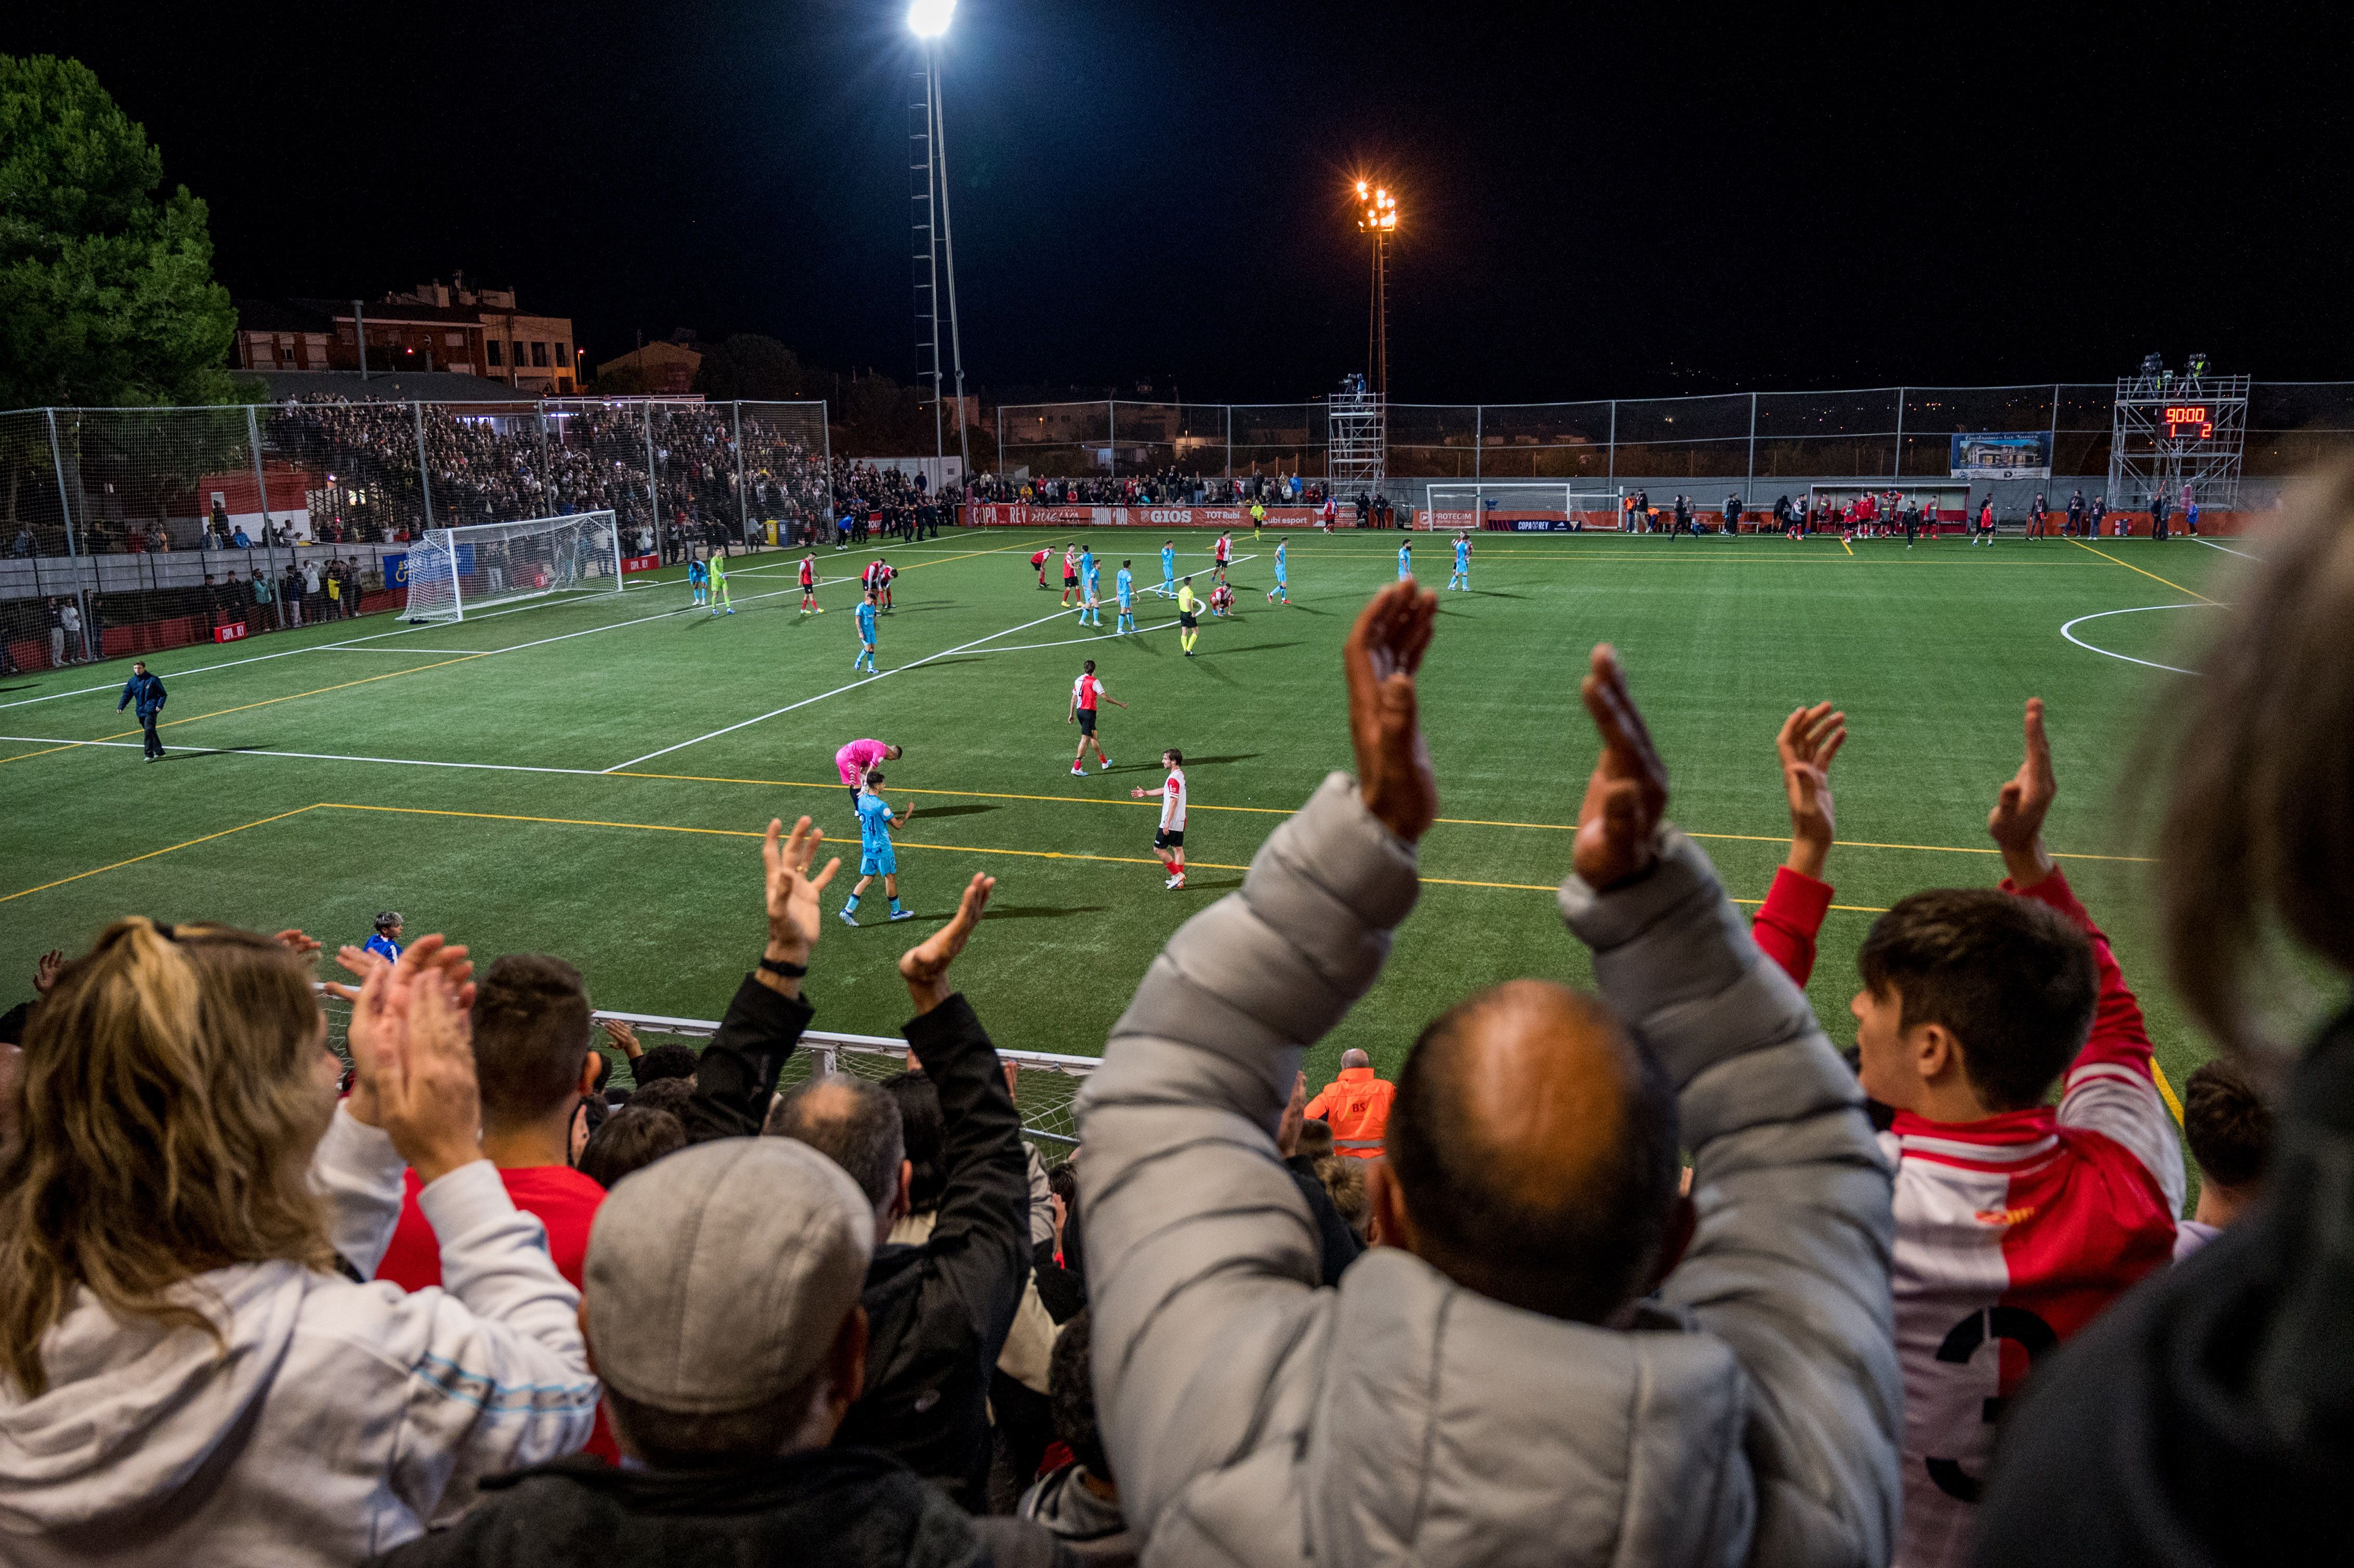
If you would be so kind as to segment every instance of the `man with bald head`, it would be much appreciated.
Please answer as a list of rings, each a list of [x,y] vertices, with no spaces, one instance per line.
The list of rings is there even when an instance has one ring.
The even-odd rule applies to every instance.
[[[1561,911],[1594,953],[1598,999],[1547,980],[1520,980],[1467,997],[1424,1029],[1401,1070],[1382,1160],[1368,1170],[1376,1245],[1331,1288],[1317,1288],[1316,1236],[1274,1140],[1299,1057],[1371,988],[1417,894],[1416,842],[1437,815],[1437,788],[1416,722],[1415,675],[1433,633],[1436,597],[1400,582],[1361,614],[1344,652],[1357,778],[1335,774],[1260,850],[1242,888],[1186,923],[1148,973],[1081,1096],[1079,1174],[1099,1420],[1126,1516],[1154,1560],[1318,1565],[1490,1562],[1867,1564],[1889,1560],[1899,1494],[1895,1439],[1902,1404],[1890,1310],[1891,1184],[1854,1082],[1793,983],[1759,952],[1702,853],[1663,820],[1667,779],[1609,649],[1597,649],[1583,694],[1605,742],[1584,800]],[[1695,1165],[1691,1200],[1678,1197],[1680,1147]]]
[[[1340,1075],[1305,1107],[1305,1117],[1324,1120],[1332,1131],[1336,1151],[1345,1157],[1377,1160],[1383,1154],[1384,1135],[1397,1087],[1375,1076],[1367,1052],[1352,1047],[1341,1054]]]

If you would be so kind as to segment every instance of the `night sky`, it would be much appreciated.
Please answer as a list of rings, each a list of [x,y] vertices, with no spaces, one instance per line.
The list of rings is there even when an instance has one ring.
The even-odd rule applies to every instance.
[[[1351,221],[1346,185],[1360,170],[1390,182],[1405,212],[1394,261],[1392,395],[1402,401],[1516,400],[1840,386],[2108,379],[2154,347],[2272,380],[2354,377],[2348,177],[2353,91],[2311,8],[2110,6],[2097,22],[2052,5],[1779,7],[1446,5],[1326,6],[1214,0],[963,0],[943,54],[968,388],[1119,385],[1205,400],[1311,397],[1364,362],[1367,253]],[[772,334],[820,365],[913,375],[906,135],[913,51],[901,0],[536,5],[218,4],[171,9],[16,0],[0,49],[79,56],[162,147],[167,174],[210,202],[218,277],[238,296],[375,296],[462,268],[474,282],[517,287],[524,308],[571,314],[592,362],[676,328]]]

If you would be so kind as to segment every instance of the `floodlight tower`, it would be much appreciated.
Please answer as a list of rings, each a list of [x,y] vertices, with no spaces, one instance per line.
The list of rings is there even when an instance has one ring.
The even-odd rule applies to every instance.
[[[936,444],[935,496],[944,476],[943,378],[937,309],[941,271],[946,271],[950,357],[960,410],[960,436],[963,471],[970,482],[970,429],[963,416],[960,339],[954,272],[952,230],[937,48],[953,16],[956,0],[912,0],[907,21],[921,48],[924,64],[919,123],[911,116],[911,141],[920,143],[919,159],[911,157],[911,172],[921,171],[924,189],[916,198],[916,230],[924,249],[915,260],[919,347],[928,347],[935,408]],[[934,200],[938,201],[937,233],[933,222]],[[928,344],[920,336],[928,326]]]
[[[1368,377],[1373,392],[1385,408],[1388,388],[1386,357],[1386,274],[1390,238],[1398,227],[1399,216],[1394,196],[1383,187],[1360,179],[1354,186],[1359,208],[1356,227],[1372,238],[1372,291],[1369,333]]]

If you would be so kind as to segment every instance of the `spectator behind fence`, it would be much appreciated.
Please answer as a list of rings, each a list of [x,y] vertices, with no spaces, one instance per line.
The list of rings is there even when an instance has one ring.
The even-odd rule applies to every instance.
[[[2193,1218],[2179,1223],[2174,1257],[2179,1263],[2247,1214],[2260,1197],[2273,1160],[2275,1122],[2274,1112],[2244,1065],[2228,1057],[2218,1057],[2202,1064],[2189,1075],[2182,1089],[2183,1137],[2200,1172],[2200,1189]]]
[[[947,971],[971,935],[995,883],[978,875],[966,887],[956,918],[901,958],[899,969],[918,1013],[905,1026],[912,1057],[923,1069],[873,1093],[823,1078],[787,1100],[769,1130],[811,1142],[849,1161],[872,1210],[877,1245],[862,1299],[872,1330],[866,1392],[844,1422],[839,1441],[895,1454],[970,1510],[981,1511],[987,1494],[990,1379],[1023,1300],[1030,1260],[1028,1179],[1019,1120],[1000,1060],[966,999],[948,989]]]
[[[361,987],[349,1033],[357,1086],[339,1107],[333,1096],[337,1068],[306,970],[280,942],[240,930],[128,919],[112,925],[35,1010],[16,1097],[25,1125],[0,1176],[0,1556],[16,1568],[54,1563],[349,1563],[418,1534],[448,1497],[465,1495],[482,1475],[572,1451],[588,1436],[596,1394],[576,1320],[578,1298],[548,1261],[540,1221],[516,1211],[477,1142],[478,1103],[464,1011],[472,995],[464,952],[429,936]],[[451,1290],[410,1296],[365,1284],[398,1222],[404,1163],[417,1168]]]
[[[2275,1042],[2283,1010],[2301,997],[2276,959],[2283,936],[2328,967],[2339,995],[2354,960],[2354,785],[2346,770],[2354,714],[2354,470],[2317,480],[2295,513],[2250,546],[2260,558],[2227,593],[2194,683],[2164,694],[2172,756],[2158,877],[2162,924],[2175,993],[2231,1055],[2286,1068],[2266,1196],[2185,1264],[2150,1279],[2041,1370],[2006,1426],[1987,1496],[1979,1563],[2024,1565],[2310,1561],[2344,1530],[2337,1510],[2354,1466],[2354,1014],[2338,1013],[2297,1058]]]
[[[610,1190],[626,1176],[685,1146],[686,1137],[682,1120],[670,1111],[629,1106],[615,1112],[588,1139],[577,1165],[580,1173]]]
[[[1016,1517],[1038,1523],[1056,1537],[1078,1563],[1103,1568],[1121,1568],[1138,1563],[1142,1542],[1121,1516],[1118,1488],[1100,1440],[1093,1386],[1088,1315],[1083,1310],[1064,1325],[1053,1351],[1050,1395],[1055,1435],[1070,1450],[1072,1460],[1038,1479],[1019,1501]]]
[[[592,1224],[606,1189],[571,1166],[569,1140],[574,1112],[593,1082],[598,1056],[588,1044],[590,1005],[580,973],[563,959],[535,955],[509,955],[495,960],[479,982],[471,1012],[473,1056],[480,1090],[482,1148],[516,1208],[542,1220],[551,1262],[578,1290]],[[444,1284],[437,1232],[420,1208],[420,1176],[413,1167],[407,1172],[400,1220],[374,1277],[412,1292]],[[608,1461],[620,1457],[601,1420],[588,1450]],[[358,973],[385,962],[378,955],[347,948],[346,960]]]
[[[1316,1290],[1316,1236],[1272,1140],[1300,1055],[1371,986],[1417,892],[1415,844],[1437,812],[1437,789],[1416,723],[1414,676],[1433,631],[1436,598],[1397,583],[1361,614],[1344,655],[1358,779],[1334,775],[1259,851],[1242,889],[1186,923],[1148,973],[1081,1097],[1080,1155],[1098,1411],[1124,1512],[1163,1562],[1360,1564],[1412,1560],[1882,1564],[1893,1548],[1901,1401],[1888,1286],[1891,1184],[1853,1080],[1788,978],[1762,959],[1697,847],[1662,821],[1666,776],[1607,649],[1596,649],[1585,698],[1604,735],[1560,900],[1566,920],[1593,948],[1606,1004],[1548,981],[1522,980],[1469,997],[1431,1023],[1406,1059],[1388,1130],[1389,1160],[1370,1167],[1377,1246],[1331,1291]],[[1677,1192],[1679,1139],[1693,1151],[1698,1225]]]

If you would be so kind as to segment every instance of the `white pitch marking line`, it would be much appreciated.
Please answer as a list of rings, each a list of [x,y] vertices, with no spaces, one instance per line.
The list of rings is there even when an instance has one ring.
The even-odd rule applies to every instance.
[[[470,770],[510,771],[596,777],[600,773],[594,769],[385,758],[345,754],[315,754],[233,747],[171,746],[166,750],[195,754],[212,754],[311,760],[328,760]],[[68,740],[58,738],[0,736],[0,741],[81,747],[130,748],[143,743],[126,741]]]
[[[2254,560],[2262,559],[2246,552],[2231,548],[2193,535],[2192,541],[2246,559]]]
[[[2089,620],[2111,616],[2168,609],[2225,608],[2209,604],[2168,604],[2132,608],[2091,613],[2065,622],[2061,630],[2062,638],[2080,647],[2098,654],[2153,669],[2189,675],[2198,675],[2199,672],[2132,657],[2094,645],[2074,636],[2073,628]]]
[[[1007,635],[1061,618],[1069,611],[1060,608],[1053,613],[939,652],[906,664],[796,702],[767,713],[615,765],[602,771],[608,773],[620,772],[652,759],[758,724],[842,693],[870,685],[896,674]]]

